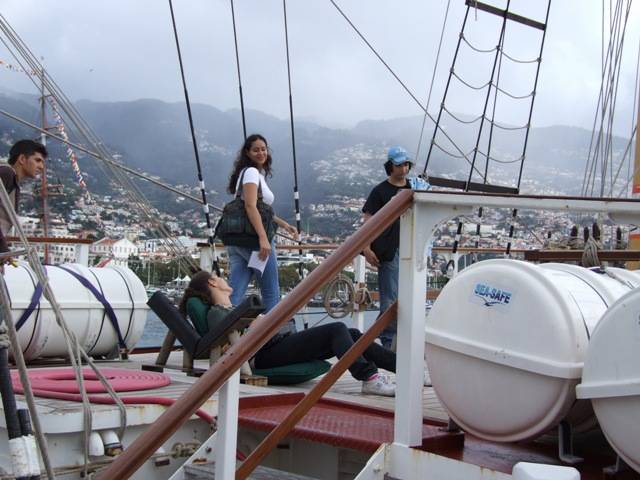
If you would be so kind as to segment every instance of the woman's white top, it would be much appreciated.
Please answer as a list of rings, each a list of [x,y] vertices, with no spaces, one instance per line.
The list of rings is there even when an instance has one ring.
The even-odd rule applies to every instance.
[[[243,180],[243,186],[249,183],[260,186],[263,200],[267,205],[272,205],[274,200],[274,195],[268,186],[264,175],[258,171],[255,167],[250,167],[245,169]],[[242,172],[241,172],[236,184],[236,192],[238,191],[240,179],[242,176]],[[243,192],[240,197],[244,200]]]

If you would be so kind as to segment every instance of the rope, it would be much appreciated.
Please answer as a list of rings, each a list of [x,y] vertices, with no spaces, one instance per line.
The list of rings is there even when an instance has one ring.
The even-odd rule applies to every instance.
[[[36,251],[30,245],[25,235],[4,185],[0,181],[0,202],[4,208],[23,246],[27,251],[27,259],[39,282],[43,287],[45,297],[49,302],[55,314],[56,321],[63,333],[69,357],[82,392],[83,406],[84,444],[83,442],[84,468],[86,474],[89,462],[88,453],[88,441],[91,430],[92,414],[80,371],[80,366],[84,360],[95,372],[98,377],[114,400],[120,411],[120,436],[124,435],[126,423],[126,409],[113,390],[106,379],[99,371],[92,360],[81,347],[76,336],[69,328],[65,320],[60,307],[51,288],[46,272],[40,263]],[[39,448],[43,457],[48,456],[46,441],[38,418],[32,391],[27,374],[26,365],[18,341],[8,302],[1,302],[8,312],[5,316],[5,322],[9,325],[15,358],[20,372],[21,380],[25,388],[25,395],[33,422],[34,429],[37,434]],[[9,299],[3,277],[0,283],[4,297]],[[50,463],[45,460],[48,476],[54,478]]]
[[[519,162],[525,159],[521,156],[515,159],[511,160],[502,160],[491,156],[481,151],[478,151],[478,155],[479,154],[491,161],[502,164],[510,164]]]
[[[598,241],[593,238],[595,237],[590,236],[585,243],[584,250],[582,255],[581,262],[582,266],[588,268],[599,266],[602,266],[598,256],[598,249],[601,248]]]
[[[497,46],[490,49],[481,49],[473,45],[468,41],[463,32],[462,33],[461,31],[460,36],[463,42],[467,45],[473,50],[479,53],[491,53],[497,50]]]
[[[445,149],[434,141],[432,145],[436,147],[440,150],[447,155],[453,158],[460,158],[458,159],[466,158],[465,154],[461,155],[457,155],[452,153]],[[474,151],[472,150],[471,149],[470,153]]]
[[[213,262],[213,268],[216,274],[220,277],[220,271],[217,259],[216,251],[214,243],[213,232],[207,199],[205,186],[197,143],[190,101],[186,82],[175,17],[173,7],[172,0],[168,0],[178,59],[183,87],[185,102],[187,110],[189,125],[197,170],[197,174],[202,198],[202,204],[206,222],[209,247],[213,250],[214,261]]]
[[[339,274],[328,283],[324,290],[323,305],[329,316],[337,319],[346,317],[352,312],[355,298],[355,290],[352,282],[350,278],[342,274]]]
[[[439,61],[443,39],[447,21],[451,0],[448,0],[446,8],[442,27],[435,61],[425,107],[425,113],[423,116],[418,143],[416,151],[416,162],[418,161],[427,117],[427,114],[430,102],[432,92],[435,81],[435,77]]]
[[[460,76],[455,73],[455,71],[452,71],[452,75],[460,82],[469,88],[475,90],[481,90],[491,85],[491,81],[487,81],[487,82],[481,85],[477,86],[471,84],[462,79]]]
[[[298,234],[302,231],[301,224],[301,218],[299,196],[298,180],[297,157],[296,152],[295,131],[292,92],[291,71],[290,63],[289,46],[288,26],[287,17],[286,0],[283,0],[283,15],[285,38],[286,62],[287,70],[289,102],[290,124],[292,151],[293,169],[294,187],[293,191],[294,195],[294,203],[296,226]],[[299,256],[298,273],[300,279],[304,279],[303,258],[303,252],[300,248],[298,251]],[[297,243],[301,244],[301,240]]]
[[[535,91],[533,91],[527,94],[521,95],[516,95],[509,92],[501,88],[497,85],[493,85],[497,91],[498,90],[501,93],[513,99],[519,100],[529,98],[534,96],[535,95]]]
[[[483,118],[483,115],[479,115],[479,116],[471,120],[463,120],[454,114],[443,105],[442,108],[447,114],[460,123],[467,124],[469,124],[474,123]]]
[[[110,176],[123,187],[125,193],[129,198],[132,206],[137,207],[155,231],[166,239],[167,248],[181,261],[186,262],[189,267],[198,268],[183,246],[170,239],[170,234],[149,206],[149,202],[132,180],[120,171],[127,168],[125,166],[114,167],[119,163],[113,159],[113,155],[105,148],[104,144],[79,114],[76,108],[51,77],[43,68],[37,58],[29,49],[19,36],[0,13],[0,30],[8,38],[6,42],[4,38],[0,39],[23,69],[26,70],[23,61],[29,64],[30,70],[41,72],[39,79],[43,85],[37,84],[33,76],[27,76],[37,89],[46,88],[54,98],[81,135],[99,154],[98,158],[106,160],[97,164],[106,176]],[[56,138],[49,132],[44,133],[50,136]],[[17,52],[11,47],[7,41],[11,43]],[[34,127],[40,131],[39,127]]]
[[[2,323],[0,325],[0,350],[9,348],[11,345],[9,337],[8,332],[7,326]]]
[[[238,81],[239,91],[239,95],[241,110],[241,115],[243,131],[243,138],[247,139],[247,134],[245,114],[244,102],[241,78],[240,65],[238,44],[236,26],[234,4],[234,0],[230,0],[231,11],[232,17],[232,21],[234,40],[236,62]]]
[[[462,150],[457,145],[446,131],[439,126],[439,120],[434,119],[428,112],[426,107],[422,105],[416,97],[381,56],[367,40],[364,36],[351,21],[348,17],[339,7],[334,0],[329,0],[336,9],[353,29],[378,59],[398,82],[419,107],[435,124],[434,135],[438,131],[442,133],[462,155],[463,154]],[[426,173],[427,166],[429,157],[428,156],[423,173]],[[465,160],[471,165],[472,161],[465,157]],[[472,170],[474,168],[472,164]]]

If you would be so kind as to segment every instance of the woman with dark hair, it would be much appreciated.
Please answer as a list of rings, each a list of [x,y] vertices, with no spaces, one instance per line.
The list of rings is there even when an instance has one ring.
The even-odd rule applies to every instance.
[[[265,203],[271,205],[274,200],[274,196],[265,179],[272,175],[272,159],[266,139],[262,135],[254,134],[247,137],[234,163],[227,190],[233,195],[240,190],[248,218],[258,235],[259,245],[258,257],[262,260],[268,260],[262,273],[255,271],[266,313],[275,306],[280,298],[278,274],[275,247],[275,239],[268,238],[257,207],[257,201],[260,196]],[[230,268],[230,283],[233,288],[231,300],[234,305],[240,304],[254,271],[248,265],[252,251],[249,247],[227,246]],[[297,238],[297,229],[275,215],[274,220],[277,225],[291,235]]]
[[[323,360],[335,357],[341,358],[362,335],[357,329],[348,329],[344,323],[330,323],[298,332],[279,332],[257,352],[253,360],[256,368],[266,369],[316,360]],[[232,308],[230,298],[232,288],[221,278],[202,270],[194,275],[182,298],[180,305],[181,312],[189,317],[197,330],[203,335],[208,329],[227,315]],[[372,343],[352,364],[349,369],[354,378],[362,381],[362,393],[389,396],[395,396],[395,387],[385,376],[378,373],[378,367],[394,372],[396,364],[396,354],[376,343]]]

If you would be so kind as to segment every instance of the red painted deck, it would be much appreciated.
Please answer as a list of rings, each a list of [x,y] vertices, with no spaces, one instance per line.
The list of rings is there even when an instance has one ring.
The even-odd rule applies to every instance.
[[[373,407],[368,407],[332,399],[322,399],[299,423],[290,434],[291,436],[344,448],[373,453],[382,443],[390,443],[393,438],[393,412]],[[534,442],[504,444],[484,441],[467,434],[442,432],[443,422],[431,419],[423,419],[423,442],[422,449],[437,454],[505,473],[511,473],[514,465],[521,461],[552,464],[561,464],[557,457],[557,446],[553,438],[549,436]],[[239,412],[239,425],[261,431],[270,431],[281,422],[304,395],[300,393],[246,397],[240,399]],[[591,434],[576,440],[574,453],[585,458],[585,462],[575,466],[581,472],[581,480],[609,479],[622,480],[640,479],[640,475],[629,470],[615,476],[604,476],[601,469],[615,463],[615,455],[599,434]]]

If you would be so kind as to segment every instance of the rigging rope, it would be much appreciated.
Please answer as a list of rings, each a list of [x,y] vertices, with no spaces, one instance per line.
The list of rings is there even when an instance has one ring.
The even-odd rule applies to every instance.
[[[434,122],[435,126],[434,133],[438,131],[449,140],[460,154],[465,155],[462,151],[446,131],[439,126],[439,122],[430,115],[427,110],[406,85],[402,81],[389,65],[373,47],[343,11],[339,7],[335,2],[335,0],[329,0],[336,9],[353,29],[362,40],[378,59],[392,75],[425,114],[430,119]],[[471,164],[471,160],[465,156],[467,163]],[[426,166],[423,173],[426,173]]]
[[[203,210],[205,217],[207,228],[207,234],[209,246],[213,252],[213,269],[218,276],[220,276],[220,271],[217,258],[213,235],[213,230],[211,222],[209,209],[206,194],[205,183],[203,177],[198,147],[196,137],[189,96],[185,76],[176,23],[173,7],[172,0],[168,0],[170,11],[173,30],[178,58],[188,118],[191,136],[194,152],[197,169],[197,173],[202,199]]]
[[[602,46],[602,65],[601,84],[597,101],[599,106],[594,116],[593,126],[588,155],[589,160],[585,167],[581,195],[593,194],[596,187],[596,174],[598,165],[600,161],[600,196],[604,196],[607,168],[611,170],[610,189],[613,189],[613,161],[612,157],[613,125],[621,65],[623,46],[631,5],[631,0],[627,4],[623,22],[623,0],[618,0],[610,22],[608,47],[605,54],[604,41],[604,3],[603,5]],[[598,122],[600,124],[598,130],[595,129]]]
[[[293,170],[294,186],[293,190],[294,196],[294,207],[295,211],[296,227],[298,236],[302,230],[301,227],[301,220],[299,196],[297,160],[296,149],[295,130],[292,93],[291,70],[290,64],[289,43],[287,15],[286,0],[283,0],[283,17],[285,37],[286,62],[287,68],[289,103],[290,123],[292,150]],[[301,248],[297,251],[299,255],[298,270],[299,279],[304,279],[303,256],[303,252]],[[297,243],[301,244],[300,239]]]
[[[243,138],[247,139],[247,134],[244,103],[243,92],[242,88],[240,67],[239,54],[236,26],[234,4],[234,0],[230,0],[232,19],[233,30],[235,50],[236,63],[238,80],[239,91],[239,95],[241,110],[241,115],[243,131]]]
[[[435,82],[435,77],[439,61],[444,34],[446,27],[451,0],[448,0],[446,8],[442,27],[435,61],[425,107],[425,113],[423,116],[415,159],[417,164],[419,159],[422,141],[427,118],[427,114],[433,89]]]
[[[177,244],[171,237],[168,231],[160,221],[157,214],[148,207],[149,203],[136,184],[127,176],[121,172],[122,168],[117,168],[113,165],[118,164],[99,138],[79,114],[76,108],[47,72],[43,68],[37,58],[29,49],[24,42],[0,13],[0,30],[7,37],[7,41],[0,36],[0,39],[23,70],[39,71],[42,84],[56,100],[79,133],[88,143],[92,145],[102,158],[111,160],[97,164],[106,176],[110,175],[124,190],[125,195],[129,197],[132,207],[137,207],[155,231],[165,238],[165,245],[179,260],[187,263],[187,265],[195,267],[195,264],[182,245]],[[30,75],[29,78],[39,91],[41,86]],[[10,42],[18,53],[14,52],[8,42]],[[29,68],[24,66],[23,61],[29,64]],[[12,115],[2,112],[8,116]],[[53,136],[48,132],[44,133]]]

